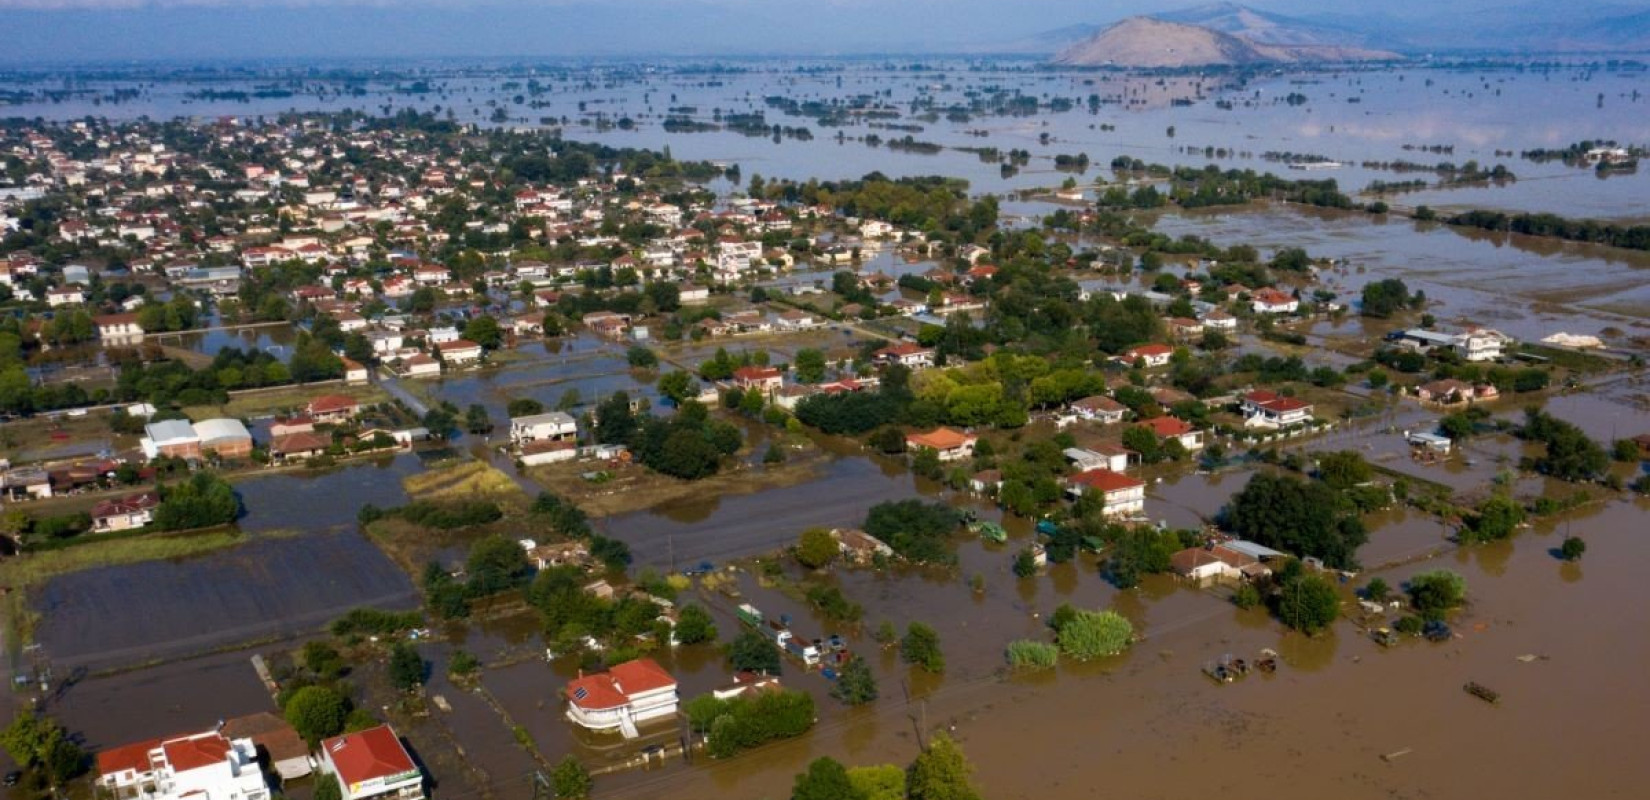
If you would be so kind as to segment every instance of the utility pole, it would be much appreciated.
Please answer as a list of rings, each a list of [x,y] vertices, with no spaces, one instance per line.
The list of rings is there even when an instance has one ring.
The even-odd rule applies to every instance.
[[[533,788],[532,800],[553,800],[557,796],[547,776],[540,770],[535,770],[531,776],[532,790]]]

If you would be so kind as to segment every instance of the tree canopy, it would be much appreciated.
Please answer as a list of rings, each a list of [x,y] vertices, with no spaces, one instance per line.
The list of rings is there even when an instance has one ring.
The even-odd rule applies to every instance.
[[[1367,530],[1350,507],[1347,496],[1323,484],[1288,475],[1263,472],[1255,475],[1241,492],[1235,495],[1226,511],[1226,522],[1235,532],[1252,541],[1297,555],[1318,557],[1334,568],[1350,568],[1356,564],[1356,549],[1367,541]]]

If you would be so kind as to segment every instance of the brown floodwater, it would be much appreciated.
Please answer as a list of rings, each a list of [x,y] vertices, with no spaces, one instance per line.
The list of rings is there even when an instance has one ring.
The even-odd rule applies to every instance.
[[[1113,605],[1143,624],[1147,639],[1123,657],[1009,681],[960,673],[912,705],[883,683],[885,699],[873,711],[824,716],[815,734],[709,767],[616,777],[602,783],[608,797],[648,797],[666,789],[680,796],[783,797],[793,775],[811,758],[826,754],[859,764],[908,761],[916,752],[918,729],[951,727],[977,766],[977,780],[988,797],[1053,799],[1119,796],[1179,798],[1216,792],[1239,796],[1378,798],[1510,796],[1637,797],[1650,769],[1635,747],[1650,693],[1641,678],[1650,650],[1650,607],[1635,600],[1650,559],[1650,542],[1640,531],[1650,503],[1615,502],[1522,532],[1509,542],[1460,550],[1382,573],[1394,586],[1417,571],[1447,566],[1468,577],[1470,605],[1452,619],[1459,637],[1441,645],[1412,640],[1385,651],[1345,621],[1317,640],[1285,632],[1256,612],[1239,612],[1215,597],[1186,589],[1128,592],[1113,598]],[[1284,662],[1278,673],[1219,687],[1201,675],[1198,664],[1227,653],[1249,655],[1266,646],[1279,650]],[[1563,564],[1550,554],[1564,527],[1586,536],[1592,549],[1580,564]],[[1490,706],[1461,691],[1469,679],[1500,691],[1501,705]],[[996,647],[1019,633],[994,630],[985,637]],[[948,648],[987,649],[973,642],[958,643],[941,635]]]

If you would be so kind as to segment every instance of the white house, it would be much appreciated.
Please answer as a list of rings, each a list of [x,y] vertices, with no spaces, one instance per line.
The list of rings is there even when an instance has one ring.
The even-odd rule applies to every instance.
[[[1279,428],[1308,423],[1312,420],[1313,405],[1293,397],[1281,396],[1265,390],[1255,390],[1243,396],[1241,403],[1241,407],[1244,414],[1246,427],[1266,428]]]
[[[638,725],[656,719],[674,718],[678,710],[677,680],[651,659],[642,658],[615,665],[608,671],[581,676],[568,684],[564,690],[568,705],[566,714],[569,720],[589,730],[598,731],[619,730],[626,739],[639,737]]]
[[[1129,363],[1140,361],[1148,368],[1155,368],[1169,365],[1174,349],[1166,345],[1153,343],[1139,346],[1130,349],[1124,353],[1124,360]]]
[[[401,360],[400,367],[400,374],[405,377],[438,377],[441,372],[441,363],[432,357],[420,353],[416,353]]]
[[[139,343],[143,340],[144,332],[138,321],[138,315],[134,313],[121,313],[117,314],[101,315],[94,317],[99,340],[106,344],[127,345]]]
[[[456,327],[449,325],[431,327],[427,333],[427,340],[430,344],[439,345],[458,341],[462,337],[459,331]]]
[[[384,798],[388,800],[420,800],[424,798],[423,775],[392,728],[388,724],[321,741],[320,766],[323,772],[337,777],[344,800],[364,800],[368,798]]]
[[[932,367],[935,362],[935,353],[933,349],[923,347],[915,343],[909,342],[901,342],[882,348],[876,352],[874,357],[877,362],[883,364],[897,364],[914,369]]]
[[[1299,301],[1291,295],[1272,288],[1264,288],[1251,293],[1251,303],[1254,313],[1284,314],[1293,313],[1299,309]]]
[[[85,302],[85,293],[80,287],[71,285],[49,289],[46,294],[46,301],[52,308],[70,305],[77,305]]]
[[[1095,491],[1103,495],[1102,514],[1109,516],[1137,515],[1144,512],[1145,483],[1128,476],[1108,469],[1092,469],[1073,476],[1068,480],[1067,492],[1076,498]]]
[[[930,449],[936,452],[940,461],[951,461],[972,458],[977,440],[976,436],[943,426],[930,432],[914,432],[906,435],[907,449],[913,451],[924,449]]]
[[[1069,448],[1062,452],[1068,461],[1080,471],[1086,471],[1100,469],[1121,472],[1127,468],[1129,451],[1121,447],[1098,445],[1093,449]]]
[[[95,505],[90,513],[93,523],[93,530],[99,532],[111,532],[139,528],[152,522],[154,510],[161,503],[157,492],[150,491],[126,497],[102,501]]]
[[[482,347],[477,343],[462,339],[458,339],[453,341],[438,345],[437,348],[442,360],[452,365],[463,365],[478,362],[482,359]]]
[[[1096,395],[1079,399],[1070,404],[1071,410],[1079,417],[1085,420],[1106,424],[1121,422],[1129,409],[1121,403],[1109,397]]]
[[[564,412],[556,411],[510,419],[510,433],[511,441],[518,444],[537,441],[556,441],[577,436],[577,422],[571,415]]]
[[[256,747],[251,739],[228,739],[216,730],[163,740],[153,739],[97,753],[98,786],[120,799],[141,797],[147,800],[181,800],[185,798],[210,798],[214,800],[267,800],[271,794],[258,763]]]
[[[1465,360],[1472,362],[1495,361],[1501,359],[1505,347],[1510,341],[1508,337],[1497,331],[1482,329],[1475,329],[1462,334],[1456,342],[1455,349]]]

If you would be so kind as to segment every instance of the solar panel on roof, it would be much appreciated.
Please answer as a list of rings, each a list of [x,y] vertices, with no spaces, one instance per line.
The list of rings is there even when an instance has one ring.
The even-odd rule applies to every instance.
[[[588,696],[588,692],[586,688],[580,687],[574,691],[574,698],[577,700],[584,700]]]

